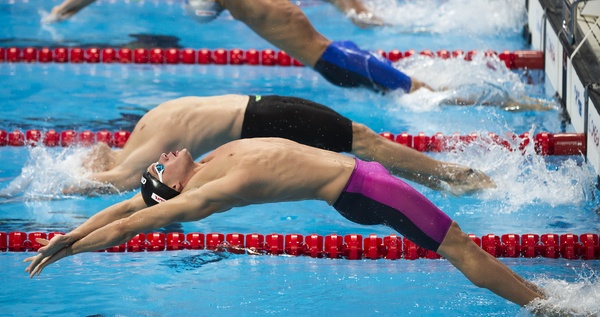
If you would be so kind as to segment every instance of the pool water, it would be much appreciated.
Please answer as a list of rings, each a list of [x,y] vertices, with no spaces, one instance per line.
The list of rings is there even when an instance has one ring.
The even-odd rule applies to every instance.
[[[370,260],[320,259],[304,257],[242,255],[201,250],[151,253],[89,253],[67,258],[47,268],[40,277],[29,279],[22,260],[33,253],[8,252],[0,254],[4,287],[0,297],[0,316],[137,316],[244,315],[311,316],[338,315],[527,316],[525,310],[471,284],[445,260]],[[400,61],[396,66],[436,87],[449,87],[449,92],[380,95],[361,89],[350,90],[334,87],[309,68],[291,67],[191,65],[52,64],[0,63],[1,130],[130,130],[146,111],[167,100],[187,95],[272,94],[298,96],[322,103],[378,132],[472,133],[573,132],[538,72],[508,71],[496,60],[477,58],[472,62],[416,57]],[[429,154],[437,158],[478,168],[492,176],[499,188],[464,197],[449,196],[415,184],[418,189],[460,224],[464,231],[477,235],[515,233],[599,233],[598,190],[594,188],[595,174],[582,157],[539,157],[530,146],[522,153],[476,143],[460,151]],[[58,1],[0,1],[0,46],[61,46],[98,47],[146,44],[148,37],[131,34],[158,35],[167,47],[264,49],[273,47],[226,14],[203,26],[183,16],[180,1],[99,1],[64,24],[44,25],[38,22]],[[392,26],[366,30],[357,28],[330,5],[320,1],[298,2],[319,31],[333,39],[351,39],[366,49],[497,50],[529,49],[519,33],[525,21],[524,7],[511,1],[482,1],[481,5],[463,1],[368,1]],[[79,161],[88,148],[2,147],[0,153],[0,198],[0,225],[0,232],[68,232],[100,210],[132,196],[134,192],[94,197],[64,196],[56,190],[67,182],[81,180]],[[379,226],[368,227],[350,223],[323,202],[308,201],[243,207],[196,222],[171,225],[161,231],[244,233],[353,234],[387,236],[392,230]],[[501,259],[523,277],[543,285],[557,305],[600,311],[599,261],[536,258]],[[499,92],[518,98],[524,96],[545,100],[555,108],[550,111],[507,112],[496,106],[481,106]],[[452,92],[478,95],[479,106],[441,106],[438,102]]]

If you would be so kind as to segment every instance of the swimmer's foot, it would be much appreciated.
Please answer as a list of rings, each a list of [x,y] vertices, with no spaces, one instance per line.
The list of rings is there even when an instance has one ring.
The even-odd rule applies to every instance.
[[[449,187],[445,190],[455,196],[459,196],[472,193],[483,190],[496,187],[495,183],[489,176],[482,172],[471,168],[468,168],[464,170],[450,174],[448,178],[444,180]]]
[[[510,111],[529,111],[533,110],[540,111],[546,111],[554,109],[551,102],[540,99],[529,98],[525,98],[524,101],[520,101],[512,100],[506,101],[503,106],[502,105],[503,110]]]
[[[533,316],[540,317],[560,317],[564,316],[591,317],[595,317],[600,316],[595,312],[590,312],[580,311],[576,309],[570,308],[558,307],[557,305],[553,304],[546,300],[540,300],[538,299],[527,305],[526,308],[531,312]]]

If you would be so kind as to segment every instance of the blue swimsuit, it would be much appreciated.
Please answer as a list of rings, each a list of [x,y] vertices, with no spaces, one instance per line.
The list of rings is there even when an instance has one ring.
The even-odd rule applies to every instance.
[[[405,92],[409,92],[411,87],[411,78],[392,66],[390,61],[365,50],[360,49],[355,43],[348,41],[343,41],[339,42],[333,42],[329,45],[315,65],[314,69],[332,83],[339,86],[346,87],[357,87],[362,86],[377,91],[383,91],[383,92],[401,89]]]

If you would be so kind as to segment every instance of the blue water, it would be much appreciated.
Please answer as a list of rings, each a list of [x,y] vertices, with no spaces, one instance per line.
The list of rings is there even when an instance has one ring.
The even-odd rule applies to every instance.
[[[367,260],[355,261],[290,257],[254,256],[204,251],[178,251],[153,253],[93,253],[77,255],[48,267],[39,278],[29,279],[22,260],[32,253],[0,253],[3,288],[0,305],[1,316],[92,315],[117,316],[264,315],[289,316],[359,315],[504,316],[527,315],[521,308],[472,285],[445,260]],[[334,87],[309,68],[287,67],[171,65],[0,64],[0,129],[129,130],[146,111],[166,100],[189,95],[214,95],[231,93],[292,95],[318,101],[379,132],[442,133],[572,132],[550,92],[544,90],[543,74],[490,69],[490,60],[448,61],[413,58],[396,66],[434,86],[446,86],[460,94],[467,86],[483,92],[479,100],[486,101],[489,83],[516,98],[524,96],[546,100],[555,110],[540,112],[508,112],[494,106],[439,106],[440,93],[390,94],[383,96],[361,89],[351,90]],[[430,154],[437,158],[479,168],[493,177],[499,188],[466,197],[450,196],[414,185],[460,224],[464,231],[481,236],[488,233],[599,233],[598,192],[593,186],[596,176],[582,157],[539,157],[528,147],[524,155],[498,147],[471,146],[460,152]],[[64,24],[42,25],[38,20],[58,2],[0,0],[0,41],[0,46],[105,46],[136,45],[131,34],[158,34],[175,37],[179,47],[236,48],[273,48],[226,13],[210,24],[199,25],[182,15],[180,2],[97,2]],[[356,28],[331,6],[317,0],[299,3],[319,31],[333,39],[351,39],[367,49],[527,50],[520,33],[524,20],[524,10],[510,1],[485,1],[475,4],[465,1],[376,1],[368,2],[393,26],[367,30]],[[81,178],[78,162],[88,148],[2,147],[0,153],[0,192],[14,193],[16,198],[0,200],[0,232],[69,231],[102,209],[129,197],[135,193],[86,198],[62,196],[55,190],[65,181]],[[384,227],[367,227],[350,223],[324,203],[311,201],[243,207],[193,223],[175,224],[162,231],[241,233],[358,234],[386,236],[392,231]],[[538,258],[501,260],[518,273],[546,288],[558,304],[598,309],[600,261],[590,261]]]

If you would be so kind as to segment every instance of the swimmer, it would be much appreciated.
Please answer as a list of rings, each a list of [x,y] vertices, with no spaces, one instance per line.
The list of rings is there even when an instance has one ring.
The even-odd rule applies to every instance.
[[[333,84],[341,87],[364,87],[378,92],[401,91],[407,93],[413,92],[422,88],[432,90],[432,88],[416,79],[410,77],[394,67],[388,59],[360,48],[354,43],[350,41],[331,41],[317,31],[300,8],[287,0],[187,0],[186,11],[200,23],[205,23],[214,19],[224,10],[228,10],[235,19],[244,23],[257,34],[278,48],[286,52],[294,58],[317,71],[326,79]],[[86,6],[94,2],[94,0],[65,0],[62,4],[54,7],[46,22],[54,22],[67,19]],[[332,3],[345,3],[341,0]]]
[[[256,138],[232,141],[218,148],[196,163],[188,150],[160,154],[157,162],[147,167],[141,179],[141,192],[98,213],[66,235],[56,235],[51,241],[37,239],[44,247],[40,248],[37,255],[25,259],[24,262],[31,262],[25,271],[32,277],[41,273],[46,266],[67,256],[104,249],[127,242],[140,232],[149,232],[176,222],[192,222],[238,207],[256,204],[308,200],[323,200],[350,221],[365,225],[387,225],[423,248],[437,252],[457,268],[475,285],[486,288],[511,302],[524,306],[543,295],[539,288],[525,280],[474,243],[454,221],[425,197],[400,179],[394,177],[378,162],[366,162],[336,153],[307,146],[286,139],[272,138]]]
[[[521,101],[508,96],[506,99],[495,102],[484,102],[457,97],[443,100],[439,105],[455,105],[464,106],[479,105],[486,106],[488,105],[497,106],[506,111],[514,112],[531,111],[548,111],[556,109],[551,102],[541,99],[537,99],[528,97],[524,97]]]
[[[453,89],[445,88],[439,90],[446,90],[450,93],[447,97],[440,101],[440,105],[448,105],[469,106],[473,105],[492,106],[497,106],[506,111],[516,112],[523,111],[546,111],[558,109],[550,101],[539,98],[534,98],[526,96],[522,96],[518,98],[511,97],[507,91],[501,87],[490,83],[483,82],[477,85],[470,84],[457,87]]]
[[[338,152],[348,152],[366,161],[377,160],[396,175],[427,186],[436,190],[444,190],[454,195],[458,195],[496,186],[494,182],[482,172],[452,163],[441,162],[415,150],[384,138],[362,124],[353,122],[327,107],[302,98],[275,96],[224,95],[208,97],[185,97],[168,101],[151,110],[138,121],[123,149],[114,151],[104,143],[96,144],[85,166],[95,173],[90,176],[97,187],[75,188],[64,189],[65,193],[87,193],[131,190],[139,187],[139,176],[150,163],[161,153],[185,147],[196,158],[219,146],[233,140],[258,137],[278,137],[290,139],[307,145]]]
[[[337,9],[343,13],[357,26],[363,28],[367,28],[386,25],[386,23],[365,6],[363,2],[359,0],[324,0],[334,5]],[[81,0],[71,1],[67,0],[60,5],[54,7],[48,16],[44,18],[43,22],[48,23],[58,22],[68,19],[82,9],[96,0]],[[205,20],[211,20],[219,16],[215,13],[216,6],[213,5],[214,1],[196,1],[204,12],[198,16],[205,16]],[[193,2],[188,0],[186,4]],[[201,20],[203,18],[196,18]]]

